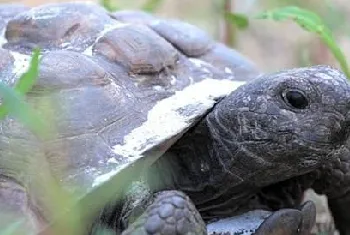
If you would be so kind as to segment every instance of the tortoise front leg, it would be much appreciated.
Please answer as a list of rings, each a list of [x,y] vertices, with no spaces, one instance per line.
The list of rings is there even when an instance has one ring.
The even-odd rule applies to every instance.
[[[169,190],[160,192],[148,197],[148,201],[142,201],[146,204],[145,211],[135,219],[125,219],[129,222],[127,228],[121,235],[151,235],[155,234],[166,235],[186,235],[191,234],[206,235],[216,234],[214,235],[225,234],[240,234],[245,230],[245,234],[264,235],[306,235],[310,233],[311,229],[315,222],[316,212],[315,206],[312,202],[308,202],[297,208],[293,209],[285,208],[273,212],[261,222],[258,222],[260,216],[252,216],[251,221],[247,221],[246,218],[242,221],[238,216],[221,223],[209,231],[199,212],[189,197],[181,191],[173,190]],[[132,218],[137,216],[139,212],[134,213],[129,213],[128,216]],[[250,229],[251,223],[256,223],[256,229]],[[217,222],[211,222],[212,227]],[[238,227],[236,223],[240,223]]]
[[[206,225],[189,197],[180,191],[172,190],[159,192],[154,196],[144,213],[133,222],[128,227],[121,235],[151,235],[155,234],[164,235],[206,235],[208,234]],[[308,235],[313,224],[316,212],[313,203],[307,202],[299,209],[284,209],[274,212],[259,225],[256,231],[250,230],[251,234],[258,235]],[[214,234],[216,235],[223,234],[241,234],[242,230],[235,230],[236,223],[233,220],[232,227],[230,222],[224,223],[224,228],[229,230],[224,232],[215,230],[208,235]],[[249,233],[248,224],[243,224],[241,227],[248,226],[242,229]]]
[[[150,235],[154,234],[167,235],[173,235],[180,234],[178,235],[195,234],[202,235],[206,234],[206,226],[199,213],[187,195],[179,191],[173,190],[159,192],[153,196],[149,205],[143,214],[122,233],[122,235]]]
[[[217,218],[219,221],[211,221],[209,229],[191,200],[185,193],[175,190],[164,190],[153,194],[146,185],[140,182],[136,182],[131,188],[126,195],[125,201],[121,207],[115,207],[108,205],[97,220],[92,232],[92,234],[96,234],[94,231],[102,226],[115,230],[116,234],[129,235],[147,235],[158,234],[163,235],[214,234],[239,234],[243,231],[249,231],[253,234],[262,235],[280,235],[282,231],[284,235],[307,235],[314,223],[315,211],[313,203],[307,203],[300,207],[296,207],[292,209],[286,208],[275,211],[269,211],[267,216],[261,219],[261,215],[253,214],[250,221],[247,221],[246,216],[242,215],[226,218]],[[252,223],[254,228],[252,229]]]

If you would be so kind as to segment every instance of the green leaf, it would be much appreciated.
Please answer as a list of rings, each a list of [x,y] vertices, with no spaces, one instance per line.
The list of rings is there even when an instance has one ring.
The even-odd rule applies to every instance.
[[[242,30],[246,29],[249,25],[249,21],[247,16],[243,14],[227,12],[225,12],[225,19],[236,26],[237,26],[237,28]]]
[[[24,95],[25,94],[30,91],[33,86],[36,82],[39,74],[39,60],[40,50],[41,49],[38,48],[34,49],[29,68],[19,79],[14,89]]]
[[[283,7],[274,9],[269,11],[266,11],[257,15],[256,18],[261,19],[272,19],[276,21],[280,21],[288,19],[292,19],[294,20],[301,21],[306,20],[311,22],[314,24],[323,24],[323,23],[320,17],[315,13],[311,11],[294,6],[286,6],[288,7]]]
[[[258,14],[255,18],[260,19],[271,19],[275,21],[280,21],[290,19],[297,23],[301,27],[305,30],[314,33],[318,35],[321,39],[328,47],[341,66],[341,68],[348,78],[350,79],[350,73],[347,61],[345,56],[336,42],[333,36],[331,31],[317,14],[311,11],[294,6],[288,6],[284,7],[278,8]]]
[[[140,8],[144,11],[151,12],[155,12],[158,7],[162,4],[163,0],[149,0]]]

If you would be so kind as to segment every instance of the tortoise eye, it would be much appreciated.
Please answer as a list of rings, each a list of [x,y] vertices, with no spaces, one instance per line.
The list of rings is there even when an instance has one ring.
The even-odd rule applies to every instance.
[[[297,90],[288,90],[284,92],[283,91],[282,97],[283,95],[283,98],[286,103],[294,108],[299,109],[304,109],[309,105],[308,100],[303,93]]]

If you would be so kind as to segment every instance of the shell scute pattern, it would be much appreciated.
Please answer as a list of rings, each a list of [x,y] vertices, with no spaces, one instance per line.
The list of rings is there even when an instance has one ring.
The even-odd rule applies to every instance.
[[[192,56],[196,57],[205,54],[212,47],[214,43],[212,39],[208,35],[206,32],[188,23],[183,22],[178,20],[158,20],[153,22],[149,24],[150,27],[170,42],[183,53],[188,56]]]
[[[144,15],[140,16],[129,14],[109,13],[96,4],[86,3],[55,3],[32,8],[20,6],[10,17],[4,6],[0,10],[0,21],[5,18],[4,33],[1,43],[0,64],[0,80],[10,85],[14,84],[29,63],[32,49],[39,46],[42,50],[38,81],[26,97],[31,106],[36,109],[50,110],[53,118],[52,125],[55,132],[47,145],[39,140],[25,127],[14,119],[8,118],[0,123],[0,150],[9,155],[0,159],[0,167],[10,162],[10,167],[2,172],[10,172],[14,179],[19,169],[27,168],[26,158],[35,146],[35,152],[47,159],[56,178],[66,185],[79,185],[84,193],[91,191],[98,182],[97,177],[109,174],[123,164],[135,161],[114,151],[116,145],[125,146],[126,136],[149,121],[149,128],[145,134],[170,126],[163,109],[170,114],[176,114],[171,122],[174,126],[174,132],[193,123],[195,118],[213,104],[213,96],[223,96],[231,87],[231,81],[240,78],[227,75],[224,70],[215,66],[210,62],[205,63],[200,57],[211,58],[210,54],[217,44],[191,26],[194,31],[180,33],[187,28],[178,22],[165,30],[166,20],[160,25],[154,25],[160,20],[156,17]],[[246,62],[237,56],[220,62],[223,67],[232,67],[236,64]],[[206,82],[181,94],[184,89],[205,80]],[[179,113],[171,108],[173,104],[183,107],[183,112]],[[179,95],[164,105],[157,104],[176,95]],[[14,148],[10,144],[14,139],[22,148]],[[255,67],[247,65],[246,72],[257,71]],[[192,115],[189,120],[180,115]],[[141,142],[147,146],[156,142]],[[202,109],[185,110],[195,106]],[[146,139],[135,131],[135,136]],[[85,53],[90,47],[93,53]],[[215,82],[226,79],[227,83]],[[162,131],[156,138],[163,137]],[[153,110],[157,105],[162,108]],[[246,76],[243,72],[238,76]]]
[[[40,78],[35,85],[35,89],[40,90],[55,90],[70,89],[89,85],[92,86],[101,86],[109,84],[112,82],[108,77],[104,69],[88,57],[79,53],[71,51],[51,51],[42,56],[40,67]]]
[[[30,10],[22,12],[18,14],[8,22],[5,33],[7,41],[4,46],[6,49],[17,50],[23,53],[30,53],[34,46],[40,46],[43,50],[60,49],[69,48],[70,50],[81,51],[85,49],[94,42],[99,33],[103,30],[106,25],[113,23],[113,20],[108,16],[103,8],[92,4],[78,3],[67,3],[63,4],[49,4],[31,8]]]
[[[143,25],[128,25],[124,27],[115,29],[107,33],[97,41],[93,49],[94,52],[104,55],[109,59],[120,63],[127,67],[132,73],[155,73],[159,72],[166,67],[174,67],[178,56],[177,51],[166,41],[149,28]]]
[[[20,4],[16,4],[12,3],[10,4],[1,4],[0,7],[0,29],[2,32],[5,26],[6,26],[8,21],[14,17],[16,15],[22,12],[29,10],[29,7]]]

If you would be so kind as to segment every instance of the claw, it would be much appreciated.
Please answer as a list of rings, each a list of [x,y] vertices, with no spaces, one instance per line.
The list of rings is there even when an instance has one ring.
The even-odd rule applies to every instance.
[[[301,211],[294,209],[284,209],[274,213],[265,220],[259,227],[254,234],[257,235],[294,235],[299,234],[299,226],[302,222],[303,214]]]
[[[259,211],[259,210],[248,212],[244,214],[210,223],[207,226],[207,231],[209,235],[233,234],[256,235],[310,235],[316,220],[316,205],[311,201],[307,201],[297,209],[282,209],[276,212],[264,211]]]
[[[302,221],[300,226],[300,230],[299,234],[302,235],[307,235],[311,234],[311,231],[316,222],[316,208],[315,204],[311,201],[308,201],[301,205],[300,210],[302,213]]]

